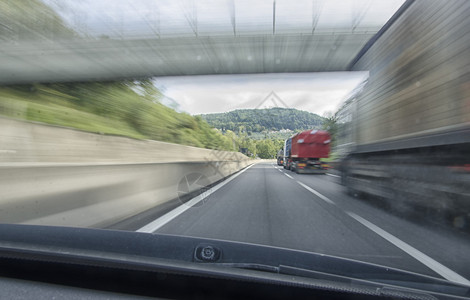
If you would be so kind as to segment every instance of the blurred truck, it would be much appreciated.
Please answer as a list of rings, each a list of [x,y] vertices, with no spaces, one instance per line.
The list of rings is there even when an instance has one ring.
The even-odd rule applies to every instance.
[[[327,131],[317,130],[306,130],[291,137],[284,142],[284,168],[294,171],[298,174],[301,173],[317,173],[324,174],[328,167],[326,163],[319,160],[322,158],[329,158],[331,137]]]
[[[413,2],[421,7],[403,15],[406,21],[394,23],[401,28],[391,32],[385,31],[363,55],[357,59],[351,71],[369,71],[369,77],[351,94],[337,113],[337,130],[335,153],[343,157],[340,167],[343,183],[352,195],[373,195],[372,199],[385,199],[386,207],[407,216],[429,216],[449,221],[456,227],[470,227],[470,51],[470,18],[463,11],[470,9],[470,2],[441,3],[439,18],[432,22],[421,15],[439,9],[420,2]],[[390,40],[402,42],[390,47]],[[420,32],[430,32],[426,36]]]

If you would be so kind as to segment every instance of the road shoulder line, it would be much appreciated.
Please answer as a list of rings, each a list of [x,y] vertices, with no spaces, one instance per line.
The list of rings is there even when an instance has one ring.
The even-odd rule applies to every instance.
[[[254,165],[254,163],[239,172],[233,175],[227,179],[203,193],[193,198],[187,202],[179,206],[148,224],[135,231],[137,232],[143,232],[150,233],[154,232],[178,216],[199,202],[203,200],[222,187]]]

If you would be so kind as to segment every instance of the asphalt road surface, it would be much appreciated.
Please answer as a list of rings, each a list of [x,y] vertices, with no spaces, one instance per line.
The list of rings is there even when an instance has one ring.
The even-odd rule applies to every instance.
[[[338,177],[332,174],[326,175],[314,175],[296,174],[271,163],[258,163],[244,170],[215,188],[212,193],[208,192],[196,197],[197,205],[184,204],[140,229],[142,231],[218,239],[245,242],[289,248],[349,258],[406,270],[470,284],[470,239],[468,234],[424,222],[403,219],[374,204],[374,200],[357,199],[346,195]]]

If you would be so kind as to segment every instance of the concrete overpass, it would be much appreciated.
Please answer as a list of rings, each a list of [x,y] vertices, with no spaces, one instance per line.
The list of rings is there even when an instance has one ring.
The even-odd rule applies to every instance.
[[[298,1],[294,4],[283,0],[273,0],[253,4],[248,1],[231,1],[208,5],[198,0],[182,7],[168,8],[169,4],[161,1],[148,8],[139,7],[138,2],[128,2],[125,7],[105,8],[95,20],[85,21],[92,18],[91,12],[83,12],[79,6],[71,6],[72,12],[64,10],[52,1],[46,1],[74,34],[58,34],[58,24],[46,33],[33,26],[28,28],[12,19],[2,20],[4,40],[0,48],[0,84],[61,81],[108,80],[133,77],[265,73],[347,71],[414,1],[390,1],[387,13],[381,2],[344,2],[341,6],[327,1]]]

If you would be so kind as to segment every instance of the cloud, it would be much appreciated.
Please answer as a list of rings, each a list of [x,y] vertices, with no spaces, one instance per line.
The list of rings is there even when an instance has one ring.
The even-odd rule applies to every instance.
[[[166,95],[176,100],[183,110],[191,114],[224,112],[238,109],[258,107],[261,103],[272,91],[276,93],[288,107],[312,112],[321,115],[328,111],[335,111],[350,91],[355,87],[367,76],[367,72],[330,72],[324,73],[266,74],[234,75],[195,76],[175,77],[164,77],[154,78],[157,86],[164,86]],[[266,106],[274,106],[272,99],[266,99]]]

